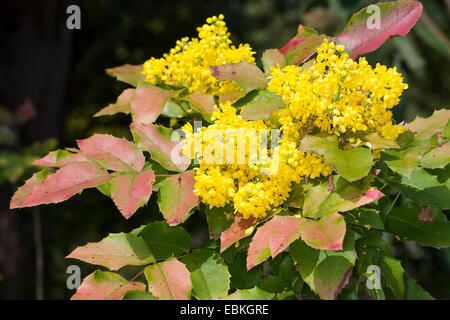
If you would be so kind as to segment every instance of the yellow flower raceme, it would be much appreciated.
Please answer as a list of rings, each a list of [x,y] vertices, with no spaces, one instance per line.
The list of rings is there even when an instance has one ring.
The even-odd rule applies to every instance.
[[[397,72],[395,67],[388,69],[378,63],[374,69],[368,64],[365,58],[360,58],[358,62],[351,60],[347,54],[343,52],[344,46],[336,46],[326,40],[318,49],[318,53],[314,63],[308,70],[302,70],[301,67],[291,65],[282,69],[272,68],[272,78],[267,88],[281,97],[288,106],[280,112],[280,122],[283,126],[284,134],[295,139],[299,137],[301,130],[316,127],[325,132],[338,135],[353,132],[371,133],[375,130],[386,139],[394,140],[404,131],[404,127],[392,125],[392,114],[390,109],[399,103],[401,94],[408,86],[402,82],[401,74]]]
[[[167,85],[187,88],[190,92],[199,91],[209,94],[221,95],[241,90],[233,81],[217,82],[210,72],[210,67],[220,65],[239,62],[243,60],[251,63],[255,63],[254,53],[248,44],[242,44],[237,47],[233,45],[230,39],[230,35],[223,19],[223,15],[218,15],[207,19],[207,23],[198,29],[198,38],[184,38],[178,41],[168,54],[164,54],[160,59],[152,58],[144,63],[144,68],[143,73],[146,77],[146,80],[152,83],[158,83],[159,81]]]

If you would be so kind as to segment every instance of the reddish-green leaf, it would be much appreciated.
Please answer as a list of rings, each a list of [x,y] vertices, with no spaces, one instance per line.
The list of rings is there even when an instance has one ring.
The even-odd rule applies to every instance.
[[[214,110],[215,103],[214,98],[212,95],[205,94],[201,92],[197,91],[193,93],[192,93],[187,96],[183,97],[183,101],[184,100],[188,101],[191,105],[193,110],[194,110],[200,113],[204,120],[210,121],[210,118]]]
[[[114,77],[118,80],[129,84],[136,87],[140,81],[144,81],[146,79],[142,73],[143,67],[142,65],[131,65],[127,64],[122,66],[106,69],[107,74]]]
[[[276,216],[259,229],[258,229],[249,247],[247,261],[247,269],[249,270],[265,260],[270,256],[274,257],[276,256],[289,246],[289,244],[298,239],[300,236],[301,225],[304,221],[304,219],[290,216]]]
[[[119,171],[130,171],[134,170],[137,172],[141,171],[145,163],[145,158],[141,151],[132,143],[124,139],[118,138],[105,134],[96,134],[89,138],[84,140],[77,140],[77,144],[84,155],[94,160],[110,170]]]
[[[220,238],[221,240],[221,247],[220,251],[222,252],[224,251],[236,242],[250,235],[251,235],[250,228],[254,227],[258,220],[252,217],[245,219],[239,214],[235,219],[233,223],[230,228],[223,232],[222,233]]]
[[[50,173],[44,170],[34,174],[30,179],[29,178],[23,186],[19,188],[13,196],[10,203],[10,209],[14,209],[23,207],[22,203],[23,204],[30,194],[38,185],[42,184]]]
[[[110,272],[105,272],[98,270],[85,278],[83,282],[75,294],[71,298],[71,300],[122,300],[127,291],[135,290],[144,291],[145,289],[145,284],[137,282],[129,282],[118,274]]]
[[[371,19],[376,19],[375,13],[365,8],[354,14],[341,34],[336,37],[336,42],[345,46],[347,51],[352,59],[364,54],[375,50],[379,47],[391,36],[405,36],[418,20],[422,11],[422,4],[418,1],[398,1],[394,2],[384,2],[376,4],[380,11],[380,22],[379,29],[375,23],[372,25]]]
[[[44,157],[33,162],[32,164],[37,166],[54,167],[61,167],[69,163],[76,162],[81,162],[89,160],[82,154],[80,153],[73,153],[66,150],[57,150],[50,153]]]
[[[405,124],[405,128],[413,132],[417,133],[414,138],[417,140],[425,140],[436,134],[441,131],[448,122],[450,118],[450,110],[444,109],[436,110],[430,117],[426,118],[418,117],[413,121],[409,123]]]
[[[434,169],[439,168],[443,168],[450,163],[450,142],[449,144],[448,142],[443,145],[435,149],[434,149],[428,153],[422,158],[420,163],[422,167]]]
[[[243,61],[232,64],[228,64],[210,67],[211,74],[219,81],[231,80],[235,82],[242,88],[248,92],[254,89],[263,88],[267,85],[267,81],[265,77],[263,72],[254,64]]]
[[[270,68],[273,67],[277,67],[282,68],[284,67],[286,63],[286,59],[284,55],[277,49],[268,49],[263,53],[262,58],[262,63],[266,74],[270,74]]]
[[[153,170],[146,170],[138,174],[134,173],[123,174],[117,177],[112,180],[111,193],[111,197],[119,210],[125,218],[129,218],[141,207],[147,204],[152,192],[152,186],[155,180],[155,176]]]
[[[321,44],[326,37],[325,35],[318,35],[317,32],[312,29],[299,25],[298,31],[296,36],[289,41],[280,51],[286,58],[286,65],[298,65],[304,62],[315,53],[317,49]]]
[[[106,115],[113,115],[117,113],[125,113],[127,114],[131,112],[131,102],[134,98],[135,94],[135,89],[127,89],[122,92],[122,93],[118,98],[116,103],[114,104],[110,104],[106,107],[97,112],[94,116],[94,117],[98,117]]]
[[[155,261],[146,242],[142,238],[132,234],[127,234],[122,233],[118,234],[111,234],[99,242],[95,243],[89,243],[82,247],[78,247],[69,255],[65,258],[77,259],[92,264],[104,266],[111,270],[117,270],[127,265],[143,265],[151,263]]]
[[[323,217],[319,220],[305,220],[300,226],[300,234],[303,241],[313,248],[317,249],[332,250],[342,250],[342,246],[346,231],[346,225],[344,219],[340,214],[335,213]]]
[[[141,149],[149,151],[153,159],[166,169],[179,172],[184,171],[188,168],[190,161],[186,156],[182,154],[181,148],[182,144],[180,141],[180,137],[177,132],[175,132],[171,129],[162,126],[150,124],[146,125],[135,123],[133,123],[129,126],[132,132],[136,143]]]
[[[51,175],[43,182],[35,186],[22,203],[18,204],[16,200],[14,204],[16,208],[20,208],[34,206],[42,204],[54,203],[58,203],[66,200],[84,189],[94,187],[104,183],[111,178],[106,171],[95,164],[90,162],[76,162],[74,163],[70,163],[58,170],[55,174]],[[19,188],[18,192],[23,195],[24,190]],[[25,185],[27,189],[35,182]]]
[[[166,178],[157,184],[159,188],[159,193],[158,204],[161,211],[168,224],[171,226],[177,225],[183,222],[189,213],[198,203],[198,197],[194,195],[193,191],[194,189],[194,171],[189,171]]]
[[[176,259],[162,262],[146,267],[145,274],[147,280],[150,293],[161,300],[189,300],[191,295],[192,285],[189,272],[185,265]]]
[[[281,98],[277,95],[271,92],[264,90],[262,90],[257,93],[257,95],[243,107],[240,113],[241,117],[248,120],[265,120],[269,119],[272,114],[282,108],[286,106]]]
[[[156,120],[162,112],[168,100],[178,95],[179,91],[167,90],[146,82],[140,82],[135,92],[134,98],[131,102],[131,109],[134,122],[148,124],[155,122]]]

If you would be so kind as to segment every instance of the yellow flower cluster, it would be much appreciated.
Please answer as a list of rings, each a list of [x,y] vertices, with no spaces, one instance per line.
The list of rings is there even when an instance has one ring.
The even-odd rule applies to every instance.
[[[352,60],[344,50],[344,46],[338,46],[325,40],[318,49],[318,53],[313,65],[308,69],[303,71],[301,67],[290,65],[282,69],[272,68],[272,78],[268,85],[268,90],[274,92],[282,98],[288,107],[280,112],[279,119],[284,129],[284,134],[296,139],[304,129],[311,129],[315,127],[331,134],[341,135],[349,132],[358,133],[370,133],[375,130],[384,138],[394,140],[405,128],[393,124],[390,109],[399,103],[399,98],[407,85],[403,83],[401,75],[393,68],[388,68],[379,64],[373,69],[364,58],[360,58],[358,62]]]
[[[230,34],[227,30],[223,15],[219,15],[218,17],[214,16],[206,20],[206,24],[198,28],[198,38],[194,38],[190,39],[186,37],[178,41],[175,47],[171,49],[169,54],[164,54],[162,58],[158,59],[152,58],[144,63],[144,68],[143,73],[146,77],[147,81],[153,83],[162,83],[173,86],[187,88],[190,92],[199,91],[207,94],[222,95],[233,92],[240,91],[240,88],[232,81],[217,82],[210,72],[210,67],[213,66],[239,62],[243,60],[251,63],[255,62],[253,49],[247,44],[239,45],[238,47],[234,46],[229,38]]]
[[[314,178],[331,174],[332,167],[324,163],[322,158],[316,155],[299,151],[297,143],[283,137],[279,145],[272,149],[267,146],[267,134],[273,126],[270,122],[258,121],[248,121],[236,114],[236,109],[228,102],[220,105],[220,109],[213,114],[214,123],[207,127],[203,127],[194,133],[191,125],[187,124],[183,127],[186,137],[183,152],[190,157],[199,160],[199,166],[196,170],[194,193],[211,207],[222,207],[228,204],[232,204],[236,212],[242,214],[244,218],[266,216],[268,212],[282,205],[288,198],[292,183],[300,183],[302,177]],[[238,140],[242,143],[240,148]]]

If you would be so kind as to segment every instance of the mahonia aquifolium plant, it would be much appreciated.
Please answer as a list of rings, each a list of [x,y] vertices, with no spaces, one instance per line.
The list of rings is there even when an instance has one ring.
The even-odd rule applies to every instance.
[[[35,174],[13,195],[11,209],[64,201],[88,188],[96,188],[111,199],[127,220],[148,203],[152,192],[157,192],[161,218],[127,233],[112,234],[100,241],[76,248],[68,257],[106,268],[86,277],[72,299],[303,299],[307,298],[336,299],[371,297],[375,299],[414,299],[432,298],[420,285],[406,275],[401,263],[389,250],[389,239],[415,241],[423,246],[450,247],[450,229],[445,210],[450,208],[449,155],[449,110],[441,109],[428,118],[418,118],[409,124],[396,124],[391,110],[398,105],[407,86],[398,70],[379,64],[372,66],[361,55],[375,50],[390,36],[405,36],[420,17],[422,6],[417,0],[380,3],[382,31],[367,28],[366,8],[355,14],[341,34],[330,38],[300,24],[297,35],[282,48],[266,50],[262,56],[262,71],[249,44],[233,45],[223,15],[211,17],[198,30],[198,38],[182,38],[163,58],[151,58],[140,66],[127,65],[106,70],[110,74],[132,86],[119,96],[116,103],[103,108],[95,116],[131,113],[133,142],[102,133],[76,142],[79,147],[55,151],[33,163],[45,169]],[[193,214],[205,215],[211,240],[194,248],[182,224]],[[130,266],[142,266],[142,270],[129,281],[116,271]],[[270,275],[264,274],[256,265],[270,265]]]

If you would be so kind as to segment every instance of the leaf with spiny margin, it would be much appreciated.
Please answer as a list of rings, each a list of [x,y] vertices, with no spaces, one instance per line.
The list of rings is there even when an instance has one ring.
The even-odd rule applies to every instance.
[[[407,186],[414,188],[418,190],[422,190],[433,187],[437,187],[441,184],[436,176],[432,175],[422,168],[418,167],[415,167],[412,172],[410,177],[400,176],[396,179],[392,180],[400,183]]]
[[[183,97],[182,99],[189,102],[193,110],[199,112],[202,117],[205,120],[209,122],[211,121],[211,116],[214,111],[215,104],[214,96],[212,95],[205,94],[199,91],[197,91]]]
[[[447,143],[434,149],[425,155],[420,161],[420,165],[423,167],[432,169],[441,168],[445,168],[446,165],[450,163],[450,143],[447,142]]]
[[[211,300],[226,295],[230,287],[230,274],[226,265],[221,256],[212,250],[206,249],[199,249],[194,251],[190,254],[182,258],[181,262],[185,264],[190,273],[191,280],[193,286],[192,295],[201,300]]]
[[[315,249],[332,250],[342,250],[343,243],[346,232],[346,225],[343,217],[337,213],[333,213],[325,216],[318,220],[310,220],[304,219],[303,223],[300,224],[300,231],[301,239],[308,245]]]
[[[114,77],[118,80],[126,83],[136,87],[138,83],[145,80],[145,77],[142,73],[143,65],[133,65],[125,64],[125,65],[113,68],[106,69],[107,74]]]
[[[148,284],[148,288],[151,294],[160,300],[189,300],[191,296],[192,284],[189,272],[185,265],[176,259],[166,261],[151,265],[145,268],[145,274]]]
[[[336,169],[339,175],[351,182],[364,178],[368,175],[373,164],[373,155],[369,148],[359,147],[346,151],[339,149],[337,138],[336,136],[331,136],[319,135],[315,136],[309,135],[302,140],[300,146],[301,150],[307,152],[313,152],[323,156],[327,163],[332,164]]]
[[[444,126],[446,126],[449,120],[450,116],[450,110],[445,109],[437,110],[429,117],[427,118],[418,117],[413,121],[404,125],[406,129],[416,133],[415,140],[426,140],[435,135],[442,130]]]
[[[241,117],[248,120],[268,120],[274,112],[276,112],[286,106],[282,99],[276,94],[266,90],[260,90],[256,95],[256,96],[243,107],[240,113]]]
[[[354,246],[354,234],[350,230],[346,235],[342,251],[315,250],[301,240],[297,241],[290,245],[289,253],[298,265],[298,269],[303,279],[315,293],[317,293],[322,299],[329,300],[335,299],[347,284],[356,261],[356,256]]]
[[[44,157],[33,162],[32,165],[38,166],[51,167],[61,167],[69,163],[75,162],[79,162],[88,161],[88,160],[83,154],[79,153],[73,153],[66,150],[57,150],[51,152]]]
[[[141,207],[147,204],[152,193],[152,186],[155,180],[155,176],[153,170],[146,170],[139,173],[132,173],[122,174],[114,178],[111,185],[111,197],[119,210],[126,219],[128,219]]]
[[[385,229],[401,238],[402,240],[415,241],[425,246],[444,247],[450,247],[450,223],[445,215],[438,208],[424,207],[421,208],[413,203],[408,203],[394,209],[385,218]]]
[[[176,257],[190,250],[191,239],[190,234],[185,231],[181,226],[171,227],[164,221],[159,221],[148,224],[140,233],[139,236],[143,238],[149,246],[154,257],[157,261]]]
[[[286,59],[284,55],[277,49],[268,49],[264,51],[264,52],[261,59],[262,61],[263,67],[266,75],[270,75],[271,74],[270,69],[272,67],[277,67],[277,65],[280,69],[284,67],[286,63]]]
[[[93,117],[98,117],[108,115],[113,115],[118,113],[122,113],[129,114],[131,111],[131,102],[134,98],[135,93],[135,89],[125,89],[119,96],[115,104],[110,104],[102,109],[96,113]]]
[[[198,205],[199,199],[198,197],[194,195],[194,171],[190,170],[180,174],[174,175],[164,179],[155,186],[159,188],[158,199],[158,205],[165,219],[170,226],[174,226],[183,223],[191,210]]]
[[[38,183],[40,181],[34,181],[26,184],[16,192],[17,196],[13,196],[12,208],[21,208],[35,206],[42,204],[57,203],[64,201],[83,190],[83,189],[95,187],[102,184],[111,179],[111,177],[105,170],[94,163],[90,162],[75,162],[70,163],[59,169],[53,174],[48,176],[45,181]],[[43,176],[31,178],[34,180],[37,178],[42,179]],[[16,202],[18,198],[21,198],[21,203]],[[34,186],[33,190],[29,191],[32,186]],[[26,193],[25,199],[23,199]]]
[[[130,126],[135,142],[139,148],[150,152],[152,159],[159,163],[163,167],[168,170],[178,172],[186,171],[191,161],[182,152],[182,144],[180,135],[172,130],[172,129],[157,125],[150,124],[146,125],[136,123],[132,123]]]
[[[10,203],[10,209],[14,209],[22,207],[22,205],[28,197],[33,190],[39,185],[44,182],[51,173],[45,170],[36,173],[29,179],[26,182],[23,186],[19,188],[13,196]]]
[[[220,300],[272,300],[274,296],[274,294],[265,291],[257,287],[251,289],[237,290],[233,293],[227,296],[221,298]]]
[[[83,155],[99,163],[103,166],[111,170],[124,172],[129,171],[134,171],[138,172],[141,171],[145,164],[145,158],[142,152],[131,142],[125,139],[119,138],[106,134],[96,134],[89,138],[82,140],[77,140],[77,143]]]
[[[336,44],[344,45],[351,58],[355,59],[356,57],[375,50],[383,44],[389,37],[398,35],[405,36],[418,20],[422,11],[422,4],[417,1],[398,1],[394,2],[384,2],[376,4],[380,14],[380,27],[375,27],[369,28],[368,25],[374,17],[374,11],[369,10],[370,6],[361,10],[352,16],[342,33],[335,38]]]
[[[399,260],[386,256],[381,259],[380,264],[379,264],[382,276],[386,282],[386,286],[391,289],[394,295],[395,299],[400,300],[404,298],[405,289],[404,278],[404,270]]]
[[[316,31],[310,28],[299,25],[297,35],[288,42],[280,51],[286,58],[286,65],[298,65],[304,62],[314,54],[327,36],[323,35],[318,35]]]
[[[221,239],[221,247],[220,252],[223,252],[232,245],[238,241],[246,237],[250,236],[253,230],[252,228],[258,223],[258,219],[251,217],[247,219],[243,219],[242,215],[238,215],[235,219],[230,228],[222,232],[220,239]]]
[[[247,271],[264,261],[271,256],[275,257],[291,244],[291,243],[299,238],[302,228],[301,224],[306,223],[305,219],[288,216],[276,216],[259,228],[253,238],[248,251],[247,262]]]
[[[362,140],[364,145],[368,146],[371,149],[400,149],[400,147],[397,142],[392,140],[386,139],[382,137],[377,133],[379,132],[375,132],[371,134],[363,137],[360,139]]]
[[[214,239],[220,236],[222,232],[230,227],[234,220],[233,208],[229,207],[221,208],[212,208],[206,207],[206,216],[208,224],[209,233],[210,239]]]
[[[177,96],[182,91],[178,90],[169,90],[161,88],[147,82],[140,82],[137,87],[135,92],[134,97],[130,103],[133,121],[137,123],[148,124],[155,122],[163,110],[168,100]]]
[[[146,242],[141,237],[131,234],[119,233],[121,234],[111,234],[99,242],[95,243],[89,243],[82,247],[78,247],[70,254],[65,258],[76,259],[92,264],[104,266],[111,270],[118,270],[124,266],[129,265],[139,266],[155,262],[155,260]]]
[[[145,291],[145,284],[138,282],[129,282],[121,276],[119,274],[98,270],[85,278],[75,294],[71,298],[71,300],[121,300],[128,291]]]
[[[255,89],[258,89],[266,87],[267,81],[264,74],[257,65],[244,61],[236,63],[214,66],[210,67],[210,71],[214,78],[218,81],[223,81],[230,80],[235,82],[243,89],[249,92]]]

